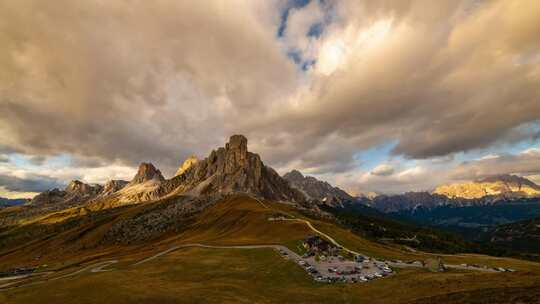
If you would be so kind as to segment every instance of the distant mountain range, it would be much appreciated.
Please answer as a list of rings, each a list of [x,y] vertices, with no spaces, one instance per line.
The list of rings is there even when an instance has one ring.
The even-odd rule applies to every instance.
[[[525,178],[514,175],[498,175],[471,182],[447,185],[440,186],[435,189],[433,193],[443,195],[452,198],[479,199],[488,196],[499,196],[511,198],[516,197],[531,197],[540,196],[540,186]]]
[[[535,198],[540,197],[540,186],[525,178],[513,175],[496,175],[477,181],[455,184],[438,186],[433,192],[410,192],[394,195],[379,195],[373,198],[363,197],[357,198],[358,202],[386,213],[404,210],[413,210],[419,208],[425,208],[429,209],[441,206],[463,207],[472,206],[480,206],[506,203],[523,199]]]
[[[22,198],[20,199],[12,199],[1,197],[0,198],[0,208],[8,207],[13,206],[22,205],[27,203],[31,200],[29,199]]]

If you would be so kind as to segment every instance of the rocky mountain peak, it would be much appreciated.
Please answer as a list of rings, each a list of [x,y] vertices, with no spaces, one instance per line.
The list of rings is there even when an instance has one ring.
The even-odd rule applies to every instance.
[[[102,189],[100,185],[90,185],[82,182],[78,180],[72,180],[67,186],[64,191],[69,194],[80,195],[82,196],[93,195],[97,194]]]
[[[305,176],[297,170],[293,170],[282,177],[289,182],[291,186],[299,190],[307,197],[314,200],[320,201],[326,204],[334,207],[339,206],[343,206],[343,203],[353,201],[353,197],[338,187],[334,187],[325,181],[321,181],[311,176]]]
[[[195,195],[205,194],[243,192],[274,200],[286,200],[299,202],[304,200],[304,196],[297,190],[290,187],[287,181],[281,178],[272,168],[265,166],[257,154],[248,152],[247,145],[247,138],[242,135],[232,135],[225,146],[212,151],[208,157],[191,165],[183,174],[177,176],[164,184],[159,191],[168,192],[173,188],[175,193],[183,193]]]
[[[290,182],[302,182],[304,179],[304,175],[299,171],[295,169],[283,175],[283,179],[284,178]]]
[[[101,194],[104,195],[108,195],[120,190],[125,187],[128,183],[127,181],[121,180],[110,180],[106,182],[104,186]]]
[[[149,163],[141,163],[139,166],[137,174],[135,176],[130,183],[131,185],[143,183],[147,181],[152,180],[158,181],[160,182],[165,180],[160,170],[156,169],[153,164]]]
[[[176,176],[183,174],[183,173],[194,165],[199,162],[199,160],[196,156],[192,155],[193,156],[190,156],[184,161],[182,165],[177,171],[175,175]]]
[[[73,180],[69,182],[69,183],[65,189],[66,192],[75,192],[79,190],[84,187],[85,184],[78,180]]]
[[[226,160],[229,165],[237,165],[246,166],[248,157],[247,142],[247,138],[242,135],[234,135],[230,137],[228,144],[227,142],[225,148],[227,157]]]

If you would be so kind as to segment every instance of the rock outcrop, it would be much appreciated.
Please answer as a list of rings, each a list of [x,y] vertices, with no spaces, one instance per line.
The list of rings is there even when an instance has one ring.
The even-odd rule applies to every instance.
[[[247,139],[241,135],[233,135],[225,146],[212,151],[208,157],[193,164],[181,174],[164,183],[161,191],[166,192],[171,189],[174,193],[180,193],[192,195],[202,195],[218,193],[224,194],[238,192],[247,193],[271,200],[301,202],[305,201],[305,197],[301,192],[289,186],[288,182],[282,178],[272,168],[265,166],[258,155],[247,151]]]
[[[64,191],[71,195],[81,197],[94,196],[100,193],[103,189],[104,188],[100,185],[93,185],[84,183],[78,180],[72,180],[65,189]]]
[[[99,193],[103,196],[105,196],[110,195],[124,188],[129,182],[122,180],[110,180],[105,183],[105,184],[101,193]]]
[[[141,163],[139,166],[138,171],[134,177],[128,185],[128,186],[145,183],[145,182],[153,180],[154,181],[161,182],[165,180],[160,170],[156,169],[153,164],[149,163]]]
[[[283,178],[289,182],[291,186],[299,190],[309,199],[318,201],[333,207],[343,207],[344,203],[355,201],[353,197],[343,190],[337,187],[334,187],[328,183],[317,179],[311,176],[305,176],[297,170],[293,170],[283,175]]]
[[[184,161],[182,165],[177,171],[175,175],[176,176],[180,175],[186,171],[188,169],[194,165],[199,161],[197,157],[195,156],[190,156]]]

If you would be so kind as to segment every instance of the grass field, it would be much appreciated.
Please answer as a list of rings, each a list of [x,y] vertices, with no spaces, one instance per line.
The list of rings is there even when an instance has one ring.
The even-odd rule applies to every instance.
[[[540,264],[527,261],[478,255],[436,255],[420,252],[410,252],[399,246],[383,245],[366,240],[327,221],[308,218],[290,207],[282,204],[266,202],[268,209],[249,197],[242,196],[229,198],[210,207],[197,216],[186,231],[173,235],[166,235],[154,242],[128,246],[95,247],[70,253],[65,252],[49,262],[48,270],[58,270],[50,278],[73,272],[93,263],[117,258],[120,262],[109,266],[112,271],[96,273],[85,271],[72,277],[46,281],[41,278],[28,279],[39,284],[0,291],[0,303],[243,303],[509,303],[514,302],[533,303],[540,292]],[[182,248],[140,265],[132,266],[135,262],[153,255],[174,245],[193,243],[225,245],[283,244],[294,248],[302,238],[313,233],[305,224],[299,222],[267,221],[268,217],[277,212],[286,212],[295,217],[307,219],[318,229],[330,235],[348,248],[379,258],[410,260],[422,260],[439,256],[448,264],[472,263],[517,269],[515,273],[490,273],[459,271],[434,273],[421,269],[398,269],[394,276],[361,284],[335,284],[317,283],[298,266],[284,259],[273,249],[222,249]],[[70,231],[49,240],[40,240],[39,245],[61,244],[71,237]],[[107,219],[102,223],[93,223],[94,227],[86,237],[96,237],[111,224]],[[111,215],[110,220],[135,213],[130,208],[118,214]],[[7,256],[15,262],[17,252],[15,251]]]
[[[460,294],[467,295],[471,301],[486,299],[497,299],[501,301],[516,296],[508,291],[526,289],[530,292],[539,292],[540,276],[525,273],[495,274],[461,272],[433,273],[420,270],[401,270],[393,277],[362,284],[334,284],[316,283],[298,266],[282,258],[271,249],[214,249],[186,248],[171,253],[163,257],[135,267],[122,263],[111,266],[115,271],[100,273],[84,273],[79,276],[8,291],[0,292],[1,303],[35,303],[36,299],[41,303],[243,303],[401,303],[420,301],[427,302],[426,294],[437,299],[437,303],[445,303],[445,298],[439,296],[451,293],[454,300]],[[493,303],[488,301],[479,303]]]

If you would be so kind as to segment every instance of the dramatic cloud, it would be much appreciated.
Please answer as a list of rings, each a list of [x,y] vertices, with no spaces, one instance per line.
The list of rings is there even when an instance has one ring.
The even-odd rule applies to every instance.
[[[120,160],[132,165],[145,160],[152,160],[170,168],[177,165],[188,154],[205,152],[231,133],[238,119],[248,119],[258,113],[264,113],[270,104],[275,104],[294,89],[296,67],[282,52],[274,35],[277,19],[264,11],[279,12],[268,5],[245,1],[205,1],[200,3],[163,1],[122,1],[88,2],[56,1],[52,4],[38,1],[7,1],[0,4],[0,63],[0,137],[3,143],[21,152],[33,154],[71,153],[77,156],[97,156],[109,161]]]
[[[538,52],[540,45],[540,4],[536,1],[490,1],[474,5],[469,1],[426,1],[378,2],[344,1],[337,4],[342,17],[339,22],[329,26],[321,38],[318,61],[311,72],[312,80],[309,89],[302,91],[293,103],[259,126],[260,132],[272,128],[272,134],[284,134],[282,140],[302,151],[317,149],[330,137],[345,138],[348,145],[342,147],[343,161],[350,161],[355,150],[393,139],[399,142],[393,153],[413,158],[426,158],[487,147],[495,143],[512,142],[539,137],[534,124],[540,117],[540,56]],[[328,149],[329,155],[337,152],[333,149]],[[275,131],[275,126],[280,127],[281,133]],[[288,150],[284,157],[291,157]]]
[[[0,174],[0,184],[5,190],[14,192],[18,191],[33,192],[41,192],[50,189],[64,186],[63,183],[55,179],[50,178],[46,176],[32,176],[25,179],[6,175]]]
[[[466,162],[458,166],[451,171],[451,178],[459,180],[468,180],[477,179],[492,175],[501,174],[516,174],[524,176],[531,176],[540,175],[540,148],[530,148],[518,154],[493,155],[474,161]]]
[[[169,176],[187,155],[206,156],[210,149],[222,144],[231,133],[243,133],[249,137],[249,149],[260,153],[264,160],[281,171],[295,167],[311,174],[326,174],[330,180],[359,181],[359,186],[398,189],[426,187],[421,178],[430,178],[431,159],[484,150],[497,146],[540,140],[540,2],[535,0],[453,1],[406,0],[402,1],[284,1],[166,1],[67,1],[1,1],[0,7],[0,155],[18,153],[34,157],[31,161],[43,175],[63,179],[81,175],[87,169],[96,174],[85,178],[100,182],[107,175],[127,176],[138,162],[152,161]],[[359,170],[364,160],[355,158],[359,152],[389,142],[395,143],[392,156],[421,163],[418,167],[392,164],[393,170]],[[467,164],[440,175],[447,179],[479,176],[489,171],[479,164]],[[68,154],[73,160],[62,176],[45,166],[48,158]],[[500,171],[510,171],[516,160],[508,160]]]
[[[387,176],[392,174],[393,172],[394,174],[394,169],[392,166],[385,164],[381,164],[373,169],[371,172],[372,175],[383,176]]]
[[[355,172],[338,174],[327,178],[352,193],[365,193],[371,191],[382,193],[398,193],[410,191],[430,191],[441,184],[476,180],[500,174],[513,174],[523,176],[535,182],[540,183],[540,148],[530,148],[514,154],[508,153],[497,155],[487,155],[476,160],[464,161],[459,162],[451,158],[443,158],[417,161],[411,166],[380,164],[369,172],[360,170]],[[389,172],[391,174],[381,174]]]

